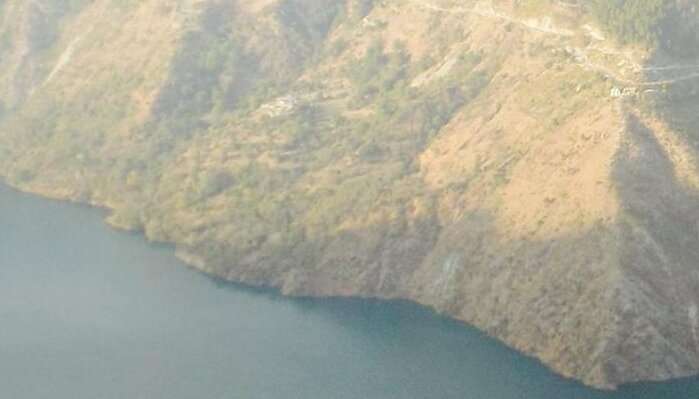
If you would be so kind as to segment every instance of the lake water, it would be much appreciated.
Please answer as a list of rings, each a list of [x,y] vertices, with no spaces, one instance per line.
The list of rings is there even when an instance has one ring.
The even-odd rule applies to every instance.
[[[614,393],[598,392],[555,376],[537,362],[515,353],[471,328],[452,322],[412,304],[359,300],[296,300],[216,281],[183,266],[168,248],[150,245],[139,236],[109,229],[102,221],[103,214],[96,210],[21,194],[0,186],[0,399],[211,399],[215,398],[236,399],[550,399],[699,399],[699,378],[664,384],[636,385]]]

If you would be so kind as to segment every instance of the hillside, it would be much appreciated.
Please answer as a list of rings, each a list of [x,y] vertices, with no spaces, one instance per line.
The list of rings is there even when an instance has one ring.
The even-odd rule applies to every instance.
[[[180,257],[201,270],[236,282],[280,288],[284,294],[303,296],[353,296],[410,299],[473,325],[517,349],[538,358],[559,373],[605,389],[634,381],[676,378],[699,373],[699,135],[695,124],[699,76],[694,2],[642,0],[633,9],[625,1],[405,0],[7,0],[0,2],[0,173],[11,185],[30,192],[110,208],[113,226],[144,232],[150,240],[174,243]]]

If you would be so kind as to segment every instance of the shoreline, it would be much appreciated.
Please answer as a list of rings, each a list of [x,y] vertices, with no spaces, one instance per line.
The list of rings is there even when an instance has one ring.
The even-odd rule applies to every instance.
[[[149,245],[163,245],[170,249],[174,257],[186,267],[209,278],[246,289],[259,290],[283,298],[291,299],[330,300],[336,299],[381,301],[382,302],[402,302],[417,306],[433,313],[437,316],[466,328],[471,328],[522,356],[535,361],[557,376],[567,381],[575,383],[595,391],[613,393],[618,392],[627,387],[648,384],[662,384],[678,382],[699,377],[698,375],[689,375],[671,379],[644,380],[615,385],[609,384],[589,384],[580,379],[557,370],[536,356],[506,342],[494,335],[466,321],[445,312],[440,311],[433,306],[421,303],[413,299],[401,297],[384,297],[376,295],[363,295],[359,293],[330,295],[314,294],[309,290],[288,291],[278,284],[253,282],[228,276],[218,273],[209,266],[204,258],[179,246],[176,242],[152,240],[143,229],[134,229],[118,223],[112,217],[114,209],[108,205],[91,200],[87,201],[68,195],[62,195],[35,189],[20,187],[9,182],[4,178],[0,176],[0,186],[21,194],[69,204],[101,212],[101,221],[110,229],[141,236]]]

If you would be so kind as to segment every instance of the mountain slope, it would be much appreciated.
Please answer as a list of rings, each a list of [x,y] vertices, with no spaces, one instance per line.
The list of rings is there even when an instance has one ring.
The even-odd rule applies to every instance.
[[[176,243],[180,257],[202,270],[238,282],[277,287],[289,295],[346,295],[411,299],[476,326],[521,351],[537,357],[558,372],[598,387],[692,375],[699,371],[699,249],[697,143],[693,120],[694,78],[699,69],[674,40],[642,30],[614,40],[608,32],[629,32],[621,27],[597,28],[605,13],[595,17],[577,2],[301,0],[146,0],[50,2],[10,0],[0,5],[0,173],[14,186],[40,194],[109,207],[114,226],[143,231],[152,240]]]

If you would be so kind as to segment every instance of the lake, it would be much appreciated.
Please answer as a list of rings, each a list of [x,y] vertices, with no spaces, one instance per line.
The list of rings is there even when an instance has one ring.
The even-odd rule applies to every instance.
[[[699,378],[669,383],[634,385],[612,393],[592,390],[554,375],[536,361],[516,353],[474,329],[443,318],[426,309],[409,303],[338,299],[288,299],[269,291],[251,289],[221,282],[191,270],[175,258],[172,249],[147,243],[141,236],[112,230],[104,224],[102,211],[21,194],[0,185],[0,398],[17,399],[211,399],[215,398],[238,399],[516,399],[672,399],[699,398]]]

